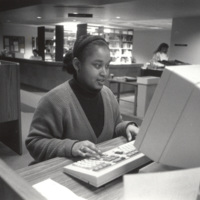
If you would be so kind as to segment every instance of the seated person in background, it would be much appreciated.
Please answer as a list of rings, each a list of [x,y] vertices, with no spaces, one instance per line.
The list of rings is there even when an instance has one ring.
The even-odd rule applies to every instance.
[[[104,84],[109,74],[110,52],[107,42],[101,36],[87,36],[89,35],[78,38],[75,43],[73,50],[68,52],[64,59],[64,65],[63,67],[68,73],[73,74],[73,78],[58,86],[42,97],[36,110],[32,121],[29,134],[26,140],[26,146],[33,158],[38,162],[56,157],[74,157],[78,156],[82,157],[91,156],[98,157],[101,155],[101,151],[97,148],[95,144],[123,135],[127,137],[129,142],[138,133],[138,129],[134,122],[128,121],[123,121],[119,110],[119,106],[117,101],[111,90],[107,87]]]
[[[32,60],[42,60],[42,58],[39,54],[38,50],[37,49],[33,49],[32,53],[33,51],[33,55],[29,58]]]
[[[53,61],[53,55],[50,50],[51,49],[46,48],[45,51],[45,61]]]
[[[164,64],[162,64],[162,61],[168,61],[168,57],[167,53],[168,51],[169,45],[165,43],[161,43],[157,49],[154,53],[152,60],[150,61],[150,65],[147,67],[150,69],[156,69],[160,67],[164,67]]]

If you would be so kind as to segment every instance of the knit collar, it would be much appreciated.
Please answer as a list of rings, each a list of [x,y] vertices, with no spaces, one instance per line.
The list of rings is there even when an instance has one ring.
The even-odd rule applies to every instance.
[[[69,83],[72,88],[75,92],[77,92],[82,96],[88,98],[93,98],[97,96],[100,92],[102,90],[91,90],[87,89],[82,85],[74,78],[72,79],[71,79]]]

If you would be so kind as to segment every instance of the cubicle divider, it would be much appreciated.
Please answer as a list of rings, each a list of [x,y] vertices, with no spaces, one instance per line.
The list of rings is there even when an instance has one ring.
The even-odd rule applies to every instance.
[[[20,67],[18,63],[4,61],[0,61],[0,141],[19,154],[22,154],[22,145],[21,126],[21,122],[20,101]]]

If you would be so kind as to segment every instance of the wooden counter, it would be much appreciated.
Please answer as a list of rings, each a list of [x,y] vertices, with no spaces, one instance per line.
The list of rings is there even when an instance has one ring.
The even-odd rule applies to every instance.
[[[25,59],[13,58],[3,58],[6,60],[18,62],[20,63],[20,73],[21,81],[20,79],[21,84],[23,84],[34,87],[42,89],[47,91],[53,88],[71,78],[72,76],[66,72],[62,71],[62,62],[52,62],[38,61]],[[141,68],[142,64],[131,64],[127,65],[124,64],[120,65],[111,65],[110,68],[110,74],[114,74],[114,76],[140,76],[141,72]],[[121,89],[122,92],[133,91],[134,89],[133,87],[125,85]],[[113,92],[117,92],[117,88],[112,88]],[[108,86],[108,83],[105,84]]]

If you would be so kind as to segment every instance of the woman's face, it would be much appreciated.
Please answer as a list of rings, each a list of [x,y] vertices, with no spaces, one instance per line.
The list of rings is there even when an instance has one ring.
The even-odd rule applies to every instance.
[[[109,64],[111,60],[110,56],[110,52],[108,48],[103,46],[94,46],[91,48],[89,48],[87,54],[86,52],[86,56],[83,61],[79,63],[80,65],[79,69],[77,73],[77,79],[85,88],[95,90],[100,90],[103,86],[109,73]]]
[[[162,47],[161,52],[166,53],[168,52],[168,48],[166,47]]]

